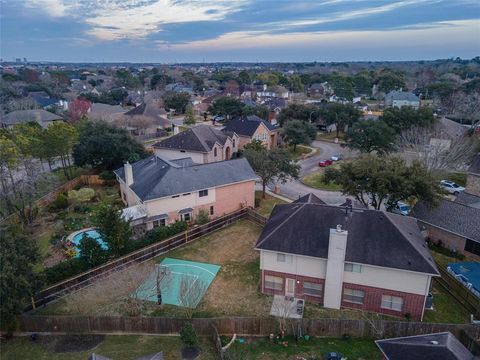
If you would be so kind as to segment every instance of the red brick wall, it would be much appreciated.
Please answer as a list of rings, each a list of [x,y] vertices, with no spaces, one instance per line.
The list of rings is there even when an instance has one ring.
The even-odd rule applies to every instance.
[[[323,304],[323,297],[317,297],[303,294],[303,282],[305,281],[324,285],[324,279],[310,277],[279,272],[267,270],[262,270],[262,284],[261,282],[262,289],[262,293],[269,294],[281,295],[285,295],[285,279],[288,278],[295,279],[296,283],[295,288],[295,297],[303,299],[313,303]],[[276,290],[266,289],[264,283],[265,275],[269,275],[283,278],[283,291]]]
[[[425,297],[421,295],[402,292],[347,283],[344,283],[344,288],[362,290],[365,292],[364,303],[363,305],[346,302],[342,300],[341,307],[348,308],[360,309],[389,315],[402,317],[409,312],[413,320],[421,320],[424,305]],[[295,279],[296,283],[295,293],[295,297],[303,299],[313,303],[323,305],[323,298],[309,296],[303,294],[303,282],[306,281],[324,285],[324,279],[315,278],[273,271],[267,270],[262,270],[262,276],[261,289],[263,294],[278,295],[285,295],[285,279],[290,278]],[[403,298],[403,307],[401,312],[387,309],[381,308],[381,303],[382,295],[389,295]],[[283,290],[278,290],[266,289],[264,285],[265,281],[265,275],[269,275],[279,277],[283,279]]]
[[[405,316],[405,314],[410,313],[413,320],[421,320],[424,306],[425,297],[421,295],[383,289],[348,283],[344,283],[344,288],[363,290],[365,293],[363,305],[343,301],[343,292],[342,295],[342,307],[360,309],[395,316]],[[403,307],[401,312],[388,309],[381,308],[381,303],[382,295],[389,295],[403,298]]]

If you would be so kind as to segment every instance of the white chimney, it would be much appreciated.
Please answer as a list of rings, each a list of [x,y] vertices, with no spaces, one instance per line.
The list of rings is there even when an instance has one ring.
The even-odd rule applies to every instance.
[[[127,187],[132,185],[134,181],[133,176],[133,172],[132,165],[127,162],[124,165],[125,179]]]
[[[341,304],[343,281],[343,277],[345,257],[348,233],[348,231],[342,229],[342,225],[337,225],[336,229],[330,229],[328,256],[326,274],[324,293],[324,308],[340,309]]]

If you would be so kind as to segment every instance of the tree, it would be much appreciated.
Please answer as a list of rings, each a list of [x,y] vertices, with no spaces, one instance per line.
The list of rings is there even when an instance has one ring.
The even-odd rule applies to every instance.
[[[267,119],[270,111],[269,110],[266,106],[262,105],[257,105],[255,106],[247,106],[243,107],[242,111],[242,115],[247,115],[245,116],[251,115],[255,115],[263,119]]]
[[[278,118],[279,122],[282,126],[288,121],[296,119],[298,120],[307,121],[313,120],[318,118],[319,107],[307,106],[302,104],[298,104],[294,103],[283,109],[280,113]]]
[[[283,128],[283,136],[286,142],[293,146],[293,150],[295,153],[297,144],[304,144],[308,145],[315,139],[316,135],[316,131],[314,127],[307,122],[303,122],[299,120],[291,120],[286,123]]]
[[[156,74],[151,78],[150,83],[151,90],[152,89],[164,89],[167,84],[173,83],[173,79],[169,76],[164,74]]]
[[[101,246],[96,239],[89,237],[85,232],[80,242],[78,247],[80,260],[87,264],[90,269],[101,264],[105,262],[107,258],[107,254],[105,250]]]
[[[70,102],[69,106],[68,115],[70,122],[76,123],[77,122],[83,117],[87,114],[91,106],[91,105],[90,101],[80,97]]]
[[[178,287],[178,291],[177,298],[179,306],[183,307],[184,312],[186,318],[192,318],[195,309],[202,299],[208,287],[205,281],[201,279],[193,277],[187,274],[183,274],[179,282]]]
[[[243,70],[239,72],[237,79],[237,81],[241,84],[247,85],[251,83],[251,79],[249,73],[245,70]]]
[[[60,157],[64,173],[67,179],[72,179],[72,174],[70,169],[71,165],[70,155],[74,146],[77,143],[78,135],[76,128],[69,124],[62,122],[55,122],[50,125],[47,128],[44,132],[42,138],[42,150],[44,158],[50,162],[53,158]]]
[[[354,99],[353,98],[354,93],[353,92],[352,79],[346,76],[344,76],[339,74],[335,74],[333,75],[332,75],[330,80],[332,87],[334,90],[336,96],[350,100]]]
[[[281,182],[284,183],[291,178],[297,179],[298,177],[300,167],[292,161],[287,150],[283,149],[275,149],[269,150],[265,148],[255,149],[245,147],[243,152],[253,169],[262,180],[262,195],[265,199],[265,192],[267,184],[276,179]]]
[[[185,111],[190,100],[190,95],[187,93],[183,92],[179,93],[173,92],[167,92],[163,95],[164,105],[165,103],[165,108],[170,109],[174,109],[176,113],[181,113],[182,115]]]
[[[378,86],[379,90],[385,93],[387,93],[393,90],[397,90],[405,87],[404,74],[401,72],[394,71],[390,69],[386,68],[381,70],[377,77],[376,81],[375,81]]]
[[[369,153],[374,151],[381,155],[388,153],[394,149],[395,132],[383,121],[365,120],[367,121],[360,121],[354,124],[347,132],[345,138],[347,145],[349,148],[358,150],[364,153]]]
[[[379,210],[386,200],[390,204],[394,204],[398,201],[405,201],[413,199],[421,200],[432,206],[436,205],[443,193],[437,181],[420,162],[415,161],[408,167],[403,159],[396,157],[381,157],[371,154],[361,156],[357,161],[342,163],[339,169],[327,168],[324,177],[325,183],[334,182],[342,186],[343,194],[355,197],[359,201],[367,208],[371,205],[375,209]]]
[[[23,312],[25,306],[31,302],[33,296],[42,284],[42,279],[38,272],[34,271],[34,266],[41,260],[36,241],[25,236],[20,229],[10,226],[1,226],[0,231],[0,319],[5,330],[13,330],[15,316]]]
[[[194,347],[198,345],[198,337],[196,333],[192,323],[185,323],[180,330],[180,337],[183,343],[188,347]]]
[[[94,217],[94,222],[103,240],[108,244],[109,252],[115,256],[120,256],[124,254],[129,250],[132,233],[132,229],[129,221],[125,221],[121,216],[121,212],[114,207],[102,203],[97,210]]]
[[[334,124],[336,128],[336,135],[338,138],[340,129],[344,131],[347,126],[351,126],[360,119],[362,113],[351,104],[330,103],[326,108],[322,110],[322,115],[328,125]]]
[[[424,127],[429,127],[435,123],[435,118],[431,109],[425,108],[421,108],[417,110],[410,107],[403,107],[399,108],[395,107],[385,109],[384,114],[379,118],[382,120],[391,128],[398,134],[405,130],[415,126]]]
[[[239,116],[242,115],[242,112],[245,105],[239,100],[231,97],[224,96],[217,99],[208,109],[209,112],[214,115],[222,115],[228,120],[235,116]]]
[[[195,113],[192,107],[187,107],[185,114],[184,120],[184,124],[189,125],[195,125],[196,121],[195,117]]]
[[[133,162],[137,161],[148,155],[147,154],[143,145],[131,137],[126,130],[110,125],[104,122],[93,122],[86,121],[80,126],[78,142],[73,149],[73,153],[74,163],[78,166],[90,165],[101,170],[113,170],[122,166],[126,161]]]

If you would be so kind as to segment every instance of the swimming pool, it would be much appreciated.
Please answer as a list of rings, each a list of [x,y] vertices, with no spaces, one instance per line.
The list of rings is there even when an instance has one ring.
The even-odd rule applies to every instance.
[[[93,229],[88,229],[86,230],[80,231],[75,234],[71,239],[71,242],[76,245],[77,250],[80,243],[80,242],[84,235],[86,235],[96,240],[99,245],[100,245],[102,249],[107,250],[108,250],[108,246],[106,242],[105,243],[101,237],[101,235],[97,230]],[[80,254],[78,251],[76,256],[77,258]]]

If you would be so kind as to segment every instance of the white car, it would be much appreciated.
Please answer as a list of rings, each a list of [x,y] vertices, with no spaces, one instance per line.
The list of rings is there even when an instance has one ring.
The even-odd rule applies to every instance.
[[[343,158],[342,154],[333,154],[335,155],[331,156],[331,160],[334,161],[338,161],[342,159]]]
[[[465,189],[464,187],[460,186],[454,182],[447,180],[441,180],[440,185],[442,187],[446,190],[451,194],[458,195],[459,193],[464,191]]]
[[[411,210],[410,206],[409,205],[402,202],[398,201],[395,206],[391,209],[391,212],[401,215],[406,216],[410,214]]]

